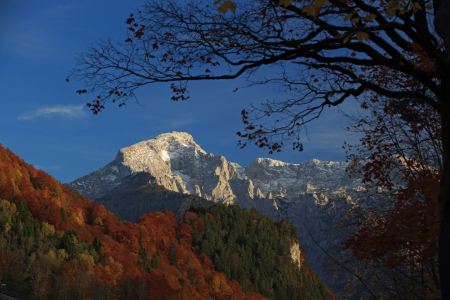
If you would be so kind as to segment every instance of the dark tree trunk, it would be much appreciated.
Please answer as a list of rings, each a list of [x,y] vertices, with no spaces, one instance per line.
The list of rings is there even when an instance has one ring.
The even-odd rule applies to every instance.
[[[443,108],[441,118],[442,116],[442,130],[443,152],[443,164],[444,168],[442,177],[440,183],[439,199],[440,211],[440,221],[441,223],[439,241],[439,268],[442,296],[443,300],[450,300],[450,102],[450,97],[447,96],[446,102]],[[446,83],[447,95],[450,95],[450,75]]]
[[[441,82],[442,92],[439,96],[440,104],[440,110],[442,121],[443,162],[444,169],[440,184],[439,198],[440,212],[440,221],[441,223],[439,241],[439,268],[442,296],[442,300],[450,300],[450,70],[447,70],[447,66],[442,66],[443,70],[439,70],[444,75]],[[434,25],[437,33],[444,41],[448,59],[450,60],[450,0],[434,0],[433,3],[435,15]]]

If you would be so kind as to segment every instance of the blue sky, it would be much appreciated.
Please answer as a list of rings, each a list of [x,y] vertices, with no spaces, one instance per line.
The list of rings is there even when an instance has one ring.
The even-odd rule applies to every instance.
[[[75,66],[75,55],[87,50],[88,46],[102,38],[110,37],[117,41],[123,41],[126,36],[126,19],[143,1],[90,0],[58,1],[11,0],[0,2],[0,104],[0,144],[9,148],[27,162],[47,172],[62,182],[70,182],[102,167],[114,159],[119,149],[170,131],[185,131],[192,135],[194,139],[206,152],[224,156],[230,161],[246,166],[259,157],[268,157],[291,163],[300,163],[313,158],[321,160],[341,161],[346,159],[342,146],[344,141],[351,144],[358,143],[359,136],[349,134],[342,129],[350,121],[333,107],[327,108],[319,119],[311,122],[307,125],[309,140],[302,134],[303,152],[297,152],[285,147],[281,153],[271,155],[255,146],[239,149],[237,132],[243,129],[240,113],[251,101],[256,103],[285,97],[275,85],[261,86],[231,92],[246,83],[242,80],[215,82],[202,81],[190,85],[190,100],[183,102],[174,102],[169,99],[172,95],[168,85],[153,84],[137,91],[138,99],[145,107],[130,102],[122,108],[110,105],[98,115],[92,115],[85,104],[93,99],[94,95],[86,94],[79,95],[74,92],[84,87],[77,81],[66,82],[69,71]],[[347,100],[340,108],[347,113],[357,110],[358,104],[355,100]],[[273,72],[269,67],[260,72]]]

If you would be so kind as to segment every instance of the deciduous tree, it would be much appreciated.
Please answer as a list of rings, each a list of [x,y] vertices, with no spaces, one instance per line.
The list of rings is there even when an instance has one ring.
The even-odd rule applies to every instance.
[[[250,86],[277,82],[289,96],[241,111],[246,131],[238,133],[244,146],[251,142],[271,152],[280,151],[284,141],[292,141],[293,148],[301,151],[300,132],[305,125],[318,117],[328,106],[337,106],[348,99],[366,94],[389,97],[404,108],[416,104],[434,108],[441,117],[441,134],[443,141],[443,173],[440,183],[439,201],[440,205],[439,265],[442,282],[450,282],[450,46],[450,0],[393,0],[389,1],[351,0],[288,0],[224,1],[217,10],[213,3],[151,0],[147,2],[136,15],[132,14],[127,20],[129,36],[116,46],[111,39],[99,43],[77,57],[78,64],[70,75],[85,81],[85,89],[76,91],[81,94],[88,92],[96,93],[96,99],[87,104],[95,115],[103,109],[108,101],[121,105],[134,96],[136,88],[156,82],[170,82],[174,101],[187,99],[187,83],[191,81],[248,78]],[[256,78],[257,70],[266,65],[279,66],[280,73],[272,72],[270,77]],[[443,285],[443,298],[450,298],[450,285]],[[223,65],[229,68],[216,68]]]
[[[346,128],[350,131],[362,133],[361,144],[356,146],[359,153],[347,155],[351,162],[348,169],[366,183],[366,192],[372,191],[375,186],[385,190],[372,196],[377,200],[371,207],[351,206],[347,213],[347,218],[341,221],[341,225],[346,230],[350,229],[351,235],[345,242],[343,248],[350,251],[344,254],[341,248],[334,257],[334,265],[344,266],[346,270],[352,270],[354,275],[346,290],[351,292],[352,286],[363,286],[373,294],[379,294],[399,299],[432,299],[439,296],[439,276],[437,272],[437,240],[439,228],[438,215],[438,195],[439,175],[442,168],[442,141],[440,136],[439,115],[435,110],[420,106],[401,108],[395,106],[395,102],[384,99],[380,101],[373,99],[361,102],[361,107],[368,112],[368,116],[349,117],[353,122]],[[395,187],[394,182],[403,183],[403,187]],[[355,146],[344,144],[344,148],[350,149]]]

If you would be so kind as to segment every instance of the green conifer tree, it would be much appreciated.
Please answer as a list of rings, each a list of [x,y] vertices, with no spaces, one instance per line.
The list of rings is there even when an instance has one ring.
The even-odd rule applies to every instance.
[[[159,253],[155,253],[152,257],[152,258],[150,262],[151,269],[152,268],[158,268],[159,264]]]
[[[168,256],[170,264],[175,266],[178,267],[178,262],[176,249],[173,240],[170,246]]]

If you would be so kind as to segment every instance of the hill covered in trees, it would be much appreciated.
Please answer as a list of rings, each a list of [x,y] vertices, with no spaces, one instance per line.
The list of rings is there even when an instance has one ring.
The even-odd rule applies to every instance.
[[[193,239],[192,243],[197,250],[211,258],[217,270],[226,274],[228,280],[237,280],[245,291],[253,291],[261,293],[265,297],[278,300],[289,299],[334,299],[334,294],[309,266],[307,262],[305,253],[300,251],[299,238],[297,230],[287,219],[275,221],[259,212],[253,208],[249,211],[241,208],[237,205],[230,206],[223,204],[217,204],[210,207],[199,205],[192,205],[188,212],[184,214],[184,220],[188,222],[194,230],[192,235]]]
[[[146,213],[139,217],[134,224],[123,220],[100,204],[92,201],[77,192],[60,184],[52,177],[41,170],[37,170],[14,154],[0,145],[0,283],[7,283],[7,288],[31,299],[266,299],[273,299],[282,293],[286,299],[296,299],[296,295],[305,295],[304,299],[335,299],[333,293],[322,284],[304,261],[300,269],[295,269],[288,253],[290,243],[299,242],[286,221],[270,222],[254,211],[249,212],[238,207],[214,206],[210,208],[203,206],[193,206],[180,223],[175,214],[169,211]],[[258,243],[253,239],[266,236],[266,243]],[[265,234],[259,236],[255,233],[260,226]],[[224,263],[228,254],[230,258],[228,265]]]

